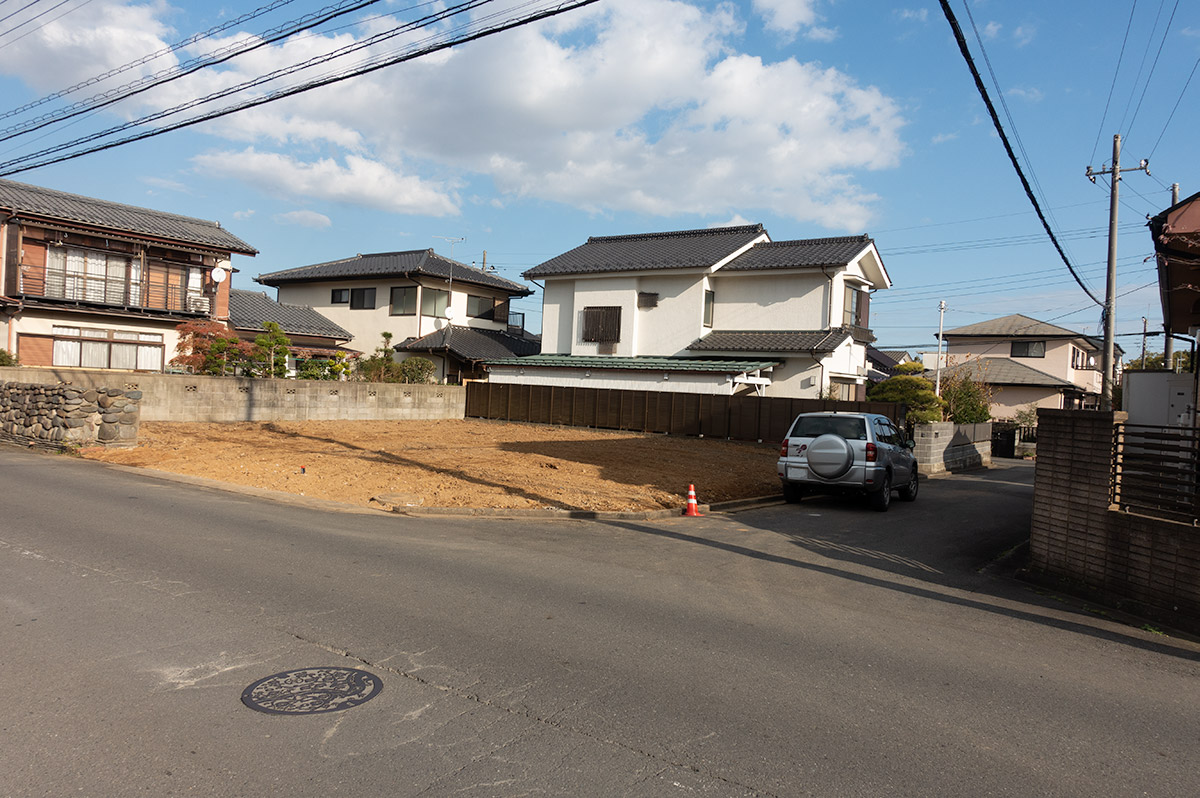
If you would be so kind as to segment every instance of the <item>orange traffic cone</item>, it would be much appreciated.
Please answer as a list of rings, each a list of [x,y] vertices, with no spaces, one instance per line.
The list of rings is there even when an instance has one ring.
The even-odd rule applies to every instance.
[[[698,505],[695,492],[694,485],[689,484],[687,502],[683,515],[689,517],[703,517],[698,511]]]

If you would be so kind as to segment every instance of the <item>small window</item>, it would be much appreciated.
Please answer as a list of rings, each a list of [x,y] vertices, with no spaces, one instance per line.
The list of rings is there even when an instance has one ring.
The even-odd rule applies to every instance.
[[[449,293],[444,290],[426,288],[422,290],[421,299],[421,315],[441,318],[445,318],[448,305]]]
[[[376,289],[373,287],[369,288],[358,288],[350,289],[350,309],[375,309],[376,305]]]
[[[648,309],[657,307],[659,302],[659,294],[650,292],[638,292],[637,299],[637,307],[641,309]]]
[[[417,291],[417,286],[392,287],[390,299],[390,315],[416,315]]]
[[[467,300],[467,316],[491,321],[494,317],[494,313],[496,304],[496,300],[491,297],[468,295]]]
[[[350,302],[350,289],[346,288],[336,288],[331,290],[331,304],[346,304]]]
[[[620,315],[621,307],[586,307],[583,312],[583,321],[582,340],[586,342],[613,343],[620,341]]]
[[[703,326],[710,328],[713,326],[713,322],[715,299],[715,292],[707,289],[704,293],[703,318]]]
[[[861,302],[862,292],[855,287],[847,285],[845,288],[845,296],[843,318],[843,326],[856,326],[860,325],[861,313]]]
[[[1011,357],[1016,358],[1045,358],[1045,341],[1014,341],[1011,345]]]

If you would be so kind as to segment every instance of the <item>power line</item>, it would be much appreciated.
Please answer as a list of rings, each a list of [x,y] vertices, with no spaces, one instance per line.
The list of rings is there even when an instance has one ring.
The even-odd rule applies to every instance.
[[[7,169],[8,164],[0,164],[5,170],[0,175],[11,175],[59,162],[63,162],[195,125],[353,78],[437,52],[562,14],[594,3],[599,0],[564,0],[557,7],[528,13],[523,16],[504,19],[496,24],[415,50],[404,51],[379,60],[370,61],[353,69],[314,80],[261,97],[248,100],[150,131],[12,169]]]
[[[10,28],[6,31],[0,32],[0,38],[8,35],[53,11],[72,0],[61,0],[57,4],[48,8]],[[16,12],[8,15],[4,19],[8,18],[19,12],[25,10],[35,3],[32,2]]]
[[[1104,110],[1097,132],[1092,154],[1088,160],[1093,163],[1095,156],[1113,95],[1123,59],[1123,57],[1137,6],[1137,0],[1134,0],[1122,42]]]
[[[1078,275],[1063,250],[1040,207],[1014,153],[970,53],[960,27],[947,0],[939,0],[940,4],[953,32],[961,53],[969,67],[979,93],[984,102],[1003,145],[1028,197],[1051,240],[1063,261],[1079,286],[1097,305],[1104,305],[1087,287]]]
[[[0,114],[0,119],[5,119],[93,85],[172,53],[197,42],[210,37],[290,3],[295,0],[274,0],[276,1],[230,20],[171,45],[95,76],[67,88],[55,92]]]
[[[15,38],[0,45],[0,50],[8,47],[40,30],[46,26],[58,20],[71,13],[75,12],[94,1],[92,0],[84,0],[80,4],[63,12]],[[2,36],[8,34],[0,34]]]
[[[194,73],[202,69],[215,66],[283,39],[294,33],[312,28],[330,20],[374,4],[381,0],[348,0],[318,16],[310,15],[276,28],[261,37],[234,44],[176,66],[68,106],[64,109],[0,130],[0,141],[4,141],[80,115],[88,111],[99,109]]]
[[[1149,73],[1148,74],[1136,107],[1134,113],[1129,122],[1129,126],[1126,130],[1125,138],[1128,139],[1152,80],[1170,29],[1180,1],[1176,0],[1169,18],[1164,29],[1161,40]]]
[[[1149,157],[1152,157],[1162,139],[1178,108],[1200,64],[1200,57],[1198,57],[1174,105],[1162,130],[1156,140],[1154,145],[1151,150]]]

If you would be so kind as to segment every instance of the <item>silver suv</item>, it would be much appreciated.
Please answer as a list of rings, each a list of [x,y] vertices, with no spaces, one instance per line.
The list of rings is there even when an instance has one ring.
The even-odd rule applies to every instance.
[[[799,502],[805,493],[846,492],[866,493],[871,506],[878,511],[886,511],[890,504],[892,491],[897,489],[903,501],[915,501],[919,487],[917,463],[912,450],[915,444],[906,438],[885,415],[853,412],[814,412],[798,415],[782,444],[777,470],[787,502]]]

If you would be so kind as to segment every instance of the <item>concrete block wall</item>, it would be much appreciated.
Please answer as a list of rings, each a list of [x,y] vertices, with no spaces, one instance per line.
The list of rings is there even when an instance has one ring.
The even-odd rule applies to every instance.
[[[0,435],[11,441],[58,448],[75,445],[131,446],[136,444],[140,422],[141,391],[110,388],[95,388],[85,389],[67,385],[34,384],[6,381],[0,384]]]
[[[1030,567],[1033,574],[1055,578],[1110,603],[1160,618],[1183,628],[1200,629],[1200,530],[1193,525],[1132,514],[1112,505],[1111,490],[1114,425],[1125,421],[1125,412],[1040,410],[1038,428],[1038,457],[1036,462]]]
[[[76,369],[0,368],[0,380],[17,379],[30,383],[65,384],[85,390],[111,386],[124,391],[141,391],[140,412],[143,421],[211,422],[335,420],[385,420],[460,419],[465,416],[465,388],[461,386],[393,384],[302,380],[280,380],[122,372]]]
[[[950,421],[917,425],[914,431],[915,453],[921,473],[930,474],[961,471],[989,467],[991,463],[991,424],[955,424]]]

